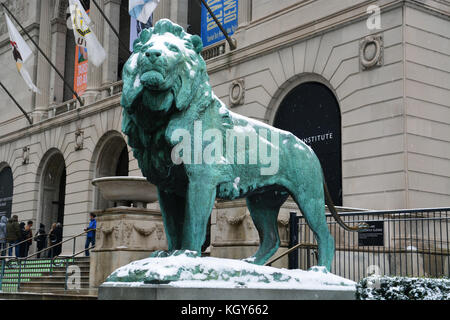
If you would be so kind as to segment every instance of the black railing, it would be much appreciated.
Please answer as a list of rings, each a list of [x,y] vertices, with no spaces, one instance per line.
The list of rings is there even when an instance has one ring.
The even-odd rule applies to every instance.
[[[364,222],[369,224],[371,228],[362,232],[347,232],[339,226],[331,215],[327,214],[326,218],[331,232],[335,240],[336,251],[331,272],[340,276],[357,281],[371,274],[398,276],[429,277],[450,277],[449,222],[450,208],[432,208],[425,209],[352,212],[340,213],[341,218],[350,226],[359,224]],[[293,232],[291,239],[290,247],[299,246],[298,250],[292,250],[289,256],[289,267],[293,269],[307,269],[317,264],[317,246],[312,232],[303,217],[292,212],[290,219],[290,228]],[[294,238],[298,233],[298,241]]]

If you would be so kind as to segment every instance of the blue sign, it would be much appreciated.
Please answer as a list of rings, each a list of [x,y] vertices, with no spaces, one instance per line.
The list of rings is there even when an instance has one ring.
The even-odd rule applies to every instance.
[[[238,25],[238,0],[207,0],[206,2],[216,17],[230,36],[234,33]],[[218,26],[213,19],[206,8],[202,4],[201,21],[201,35],[204,47],[206,47],[224,39],[225,37]]]

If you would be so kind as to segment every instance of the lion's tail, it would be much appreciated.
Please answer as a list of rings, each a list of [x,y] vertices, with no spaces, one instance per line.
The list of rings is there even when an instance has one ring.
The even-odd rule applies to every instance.
[[[337,211],[333,203],[330,195],[328,189],[325,179],[324,179],[323,183],[325,198],[325,202],[331,214],[338,224],[346,230],[351,232],[355,232],[363,230],[367,228],[367,224],[360,224],[356,227],[352,227],[346,224],[345,223],[341,218],[337,212]]]

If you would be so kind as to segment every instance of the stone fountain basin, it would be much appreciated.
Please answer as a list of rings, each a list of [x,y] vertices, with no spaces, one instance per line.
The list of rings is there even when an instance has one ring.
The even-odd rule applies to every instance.
[[[156,186],[148,182],[145,177],[131,176],[115,176],[113,177],[104,177],[93,179],[92,184],[97,187],[98,187],[104,199],[117,202],[122,201],[127,201],[149,203],[154,202],[158,200]]]

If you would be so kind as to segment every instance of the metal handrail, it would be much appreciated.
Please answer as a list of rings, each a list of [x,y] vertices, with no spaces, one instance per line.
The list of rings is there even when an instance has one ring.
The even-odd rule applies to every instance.
[[[281,254],[265,263],[264,266],[269,266],[280,259],[292,252],[300,248],[316,249],[318,247],[316,244],[306,243],[299,243]]]
[[[20,288],[21,276],[22,262],[27,260],[45,251],[52,249],[69,241],[74,240],[74,251],[75,251],[75,242],[76,238],[84,235],[91,231],[95,231],[97,229],[88,229],[81,233],[71,237],[44,249],[27,256],[28,257],[17,257],[11,258],[11,256],[0,256],[0,260],[2,260],[0,278],[0,290],[1,290],[4,274],[6,264],[10,267],[15,268],[19,268],[18,280],[17,287]],[[60,266],[62,267],[64,263],[60,263],[59,265],[54,261],[57,259],[64,259],[66,266],[66,281],[67,279],[67,271],[68,259],[75,257],[77,255],[91,248],[87,248],[75,253],[71,256],[56,256],[51,258],[50,267],[50,274],[53,270],[53,266]],[[13,264],[15,261],[17,264],[15,267]],[[29,241],[30,238],[21,242]],[[5,259],[10,259],[6,262],[5,264]],[[19,245],[19,243],[15,245]],[[66,282],[65,288],[67,284]]]
[[[11,248],[15,248],[17,246],[21,244],[29,241],[32,237],[27,239],[26,239],[20,242],[8,247],[4,249],[0,250],[0,253],[4,251],[5,251],[5,252]]]
[[[4,251],[6,252],[10,248],[14,248],[19,245],[25,242],[30,241],[30,239],[34,239],[34,241],[37,236],[46,236],[46,237],[50,235],[50,233],[48,233],[43,234],[36,234],[33,238],[33,236],[24,240],[9,247],[4,248],[6,249],[2,249],[0,250],[0,254]]]
[[[28,257],[14,257],[15,259],[13,260],[26,260],[43,252],[53,248],[62,244],[69,241],[79,237],[91,231],[95,231],[97,229],[89,229],[77,235],[71,237],[55,244],[51,246],[45,248],[32,254],[27,256]],[[0,256],[0,259],[9,258],[11,258],[11,256]],[[30,241],[28,240],[32,238],[29,238],[17,244],[18,245],[25,242],[26,241]],[[2,251],[9,249],[8,248],[5,249],[0,251]]]

